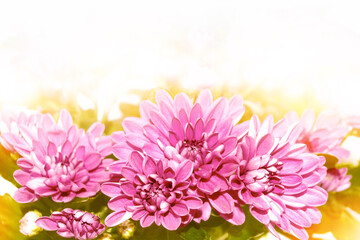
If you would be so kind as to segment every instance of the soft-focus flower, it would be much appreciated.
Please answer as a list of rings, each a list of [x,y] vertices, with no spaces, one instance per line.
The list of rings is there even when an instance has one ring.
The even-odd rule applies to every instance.
[[[336,112],[328,111],[324,111],[319,114],[315,122],[315,115],[314,111],[310,110],[306,110],[299,120],[298,115],[294,112],[290,112],[286,114],[286,118],[290,123],[299,122],[302,130],[297,140],[297,142],[306,144],[309,152],[316,153],[328,153],[336,156],[341,159],[344,159],[350,156],[350,152],[346,149],[340,146],[349,131],[351,130],[348,124],[345,123]]]
[[[3,147],[8,150],[12,152],[16,152],[14,145],[21,145],[25,140],[25,136],[19,128],[19,126],[37,127],[40,122],[41,114],[38,112],[29,111],[17,113],[10,111],[6,111],[4,110],[0,112],[0,141]]]
[[[352,177],[351,175],[346,175],[348,169],[345,167],[339,169],[335,168],[331,168],[327,170],[327,174],[325,178],[322,181],[320,185],[324,189],[329,192],[338,192],[343,191],[349,188],[351,184],[350,181]]]
[[[349,125],[346,119],[342,119],[336,112],[330,111],[325,111],[321,112],[315,122],[315,113],[311,110],[306,110],[303,114],[300,120],[295,112],[291,112],[286,115],[286,119],[290,122],[295,122],[299,121],[302,130],[296,142],[306,144],[309,152],[314,153],[325,153],[334,155],[341,161],[349,157],[350,155],[350,151],[341,146],[342,143],[353,126]],[[327,175],[320,184],[326,191],[341,191],[347,189],[351,185],[350,181],[351,175],[346,176],[347,169],[343,168],[341,171],[335,168],[332,168],[327,171]]]
[[[16,162],[21,169],[14,171],[14,177],[17,182],[23,186],[16,191],[14,195],[14,199],[19,202],[23,203],[36,201],[38,198],[43,197],[51,196],[54,201],[59,202],[68,202],[72,200],[76,197],[84,198],[94,196],[100,189],[100,184],[109,179],[109,174],[107,171],[107,167],[113,160],[103,158],[111,153],[111,139],[108,137],[100,137],[104,130],[104,126],[99,123],[94,123],[86,133],[73,124],[70,114],[66,110],[62,110],[57,124],[50,114],[45,114],[36,119],[39,121],[30,126],[20,122],[16,122],[20,135],[15,133],[8,133],[2,136],[4,140],[11,144],[22,157]]]
[[[38,219],[42,216],[40,212],[36,211],[30,211],[26,213],[20,221],[20,232],[25,235],[29,236],[33,236],[37,234],[41,229],[42,228],[39,228],[35,222]]]
[[[234,96],[230,101],[222,97],[214,101],[211,92],[207,90],[202,90],[194,103],[185,93],[177,94],[173,100],[165,90],[161,90],[156,93],[157,105],[149,101],[143,101],[140,105],[141,118],[129,117],[123,121],[124,132],[117,132],[113,134],[114,148],[114,155],[121,160],[114,164],[112,168],[119,168],[128,161],[129,155],[132,151],[137,151],[157,161],[174,161],[180,164],[189,160],[194,164],[189,188],[204,201],[203,206],[191,213],[195,221],[207,220],[210,215],[212,205],[221,215],[225,214],[228,220],[241,223],[245,220],[242,212],[234,215],[234,202],[227,191],[229,187],[226,178],[235,172],[237,164],[234,156],[238,139],[246,133],[247,123],[237,125],[244,112],[243,102],[241,96]]]
[[[107,207],[115,211],[108,216],[105,221],[106,226],[114,226],[122,223],[130,218],[134,220],[140,220],[141,227],[149,227],[154,221],[157,225],[161,225],[170,230],[176,230],[182,224],[187,224],[191,219],[189,215],[191,209],[197,209],[201,207],[202,203],[201,199],[193,196],[188,196],[187,192],[190,185],[190,179],[193,169],[193,163],[187,159],[179,164],[173,160],[167,164],[160,161],[156,162],[150,157],[144,157],[139,153],[135,151],[130,156],[128,165],[118,169],[123,178],[117,183],[104,183],[102,186],[102,192],[111,197]]]
[[[100,222],[100,218],[92,213],[86,212],[79,210],[75,210],[67,208],[59,212],[53,212],[50,217],[42,217],[37,220],[36,223],[38,226],[48,231],[54,231],[56,230],[59,235],[65,238],[69,238],[73,237],[77,239],[92,239],[103,233],[105,230],[105,225]]]
[[[127,220],[125,221],[119,225],[117,229],[118,233],[123,237],[121,238],[127,239],[131,238],[134,234],[135,230],[135,226],[133,222],[129,220]]]
[[[230,184],[234,192],[233,197],[239,199],[239,204],[247,203],[250,207],[250,212],[257,220],[266,225],[269,230],[278,237],[274,227],[277,226],[284,231],[289,232],[301,239],[306,239],[309,237],[303,227],[309,227],[314,223],[319,223],[321,218],[321,213],[315,207],[325,204],[327,200],[328,195],[326,191],[317,185],[325,175],[327,169],[323,166],[325,158],[306,152],[305,144],[296,144],[295,142],[302,129],[296,124],[289,125],[284,119],[275,124],[271,115],[262,124],[255,115],[250,121],[248,133],[242,140],[238,148],[237,153],[240,163],[235,175],[230,176]]]

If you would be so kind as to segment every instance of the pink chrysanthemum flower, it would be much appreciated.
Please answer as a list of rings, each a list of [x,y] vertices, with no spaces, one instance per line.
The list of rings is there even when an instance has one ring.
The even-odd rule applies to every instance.
[[[191,210],[200,208],[202,205],[202,200],[194,196],[188,196],[187,193],[190,183],[190,179],[193,169],[193,163],[187,160],[183,161],[179,164],[175,161],[171,161],[167,164],[160,161],[156,162],[150,157],[144,157],[139,153],[135,151],[130,156],[128,165],[118,169],[118,172],[123,176],[118,183],[104,183],[102,186],[102,192],[111,197],[108,204],[109,208],[115,211],[108,216],[105,220],[106,226],[114,226],[122,223],[130,218],[134,220],[140,220],[141,227],[149,227],[154,221],[157,225],[161,225],[170,230],[176,230],[181,225],[187,224],[191,219],[189,215]]]
[[[325,178],[322,181],[320,185],[324,189],[329,192],[340,192],[345,190],[349,188],[351,184],[350,181],[352,177],[351,175],[346,175],[348,169],[346,168],[336,169],[338,168],[331,168],[327,170],[327,174]]]
[[[311,110],[306,110],[303,114],[300,120],[295,112],[291,112],[286,115],[287,120],[290,122],[295,122],[299,121],[302,131],[296,142],[306,144],[309,152],[314,153],[325,153],[333,155],[337,157],[341,160],[350,156],[350,152],[341,146],[341,144],[349,131],[351,130],[351,126],[346,121],[346,119],[341,119],[337,113],[332,111],[325,111],[319,114],[315,122],[315,113]],[[344,190],[350,187],[350,183],[351,175],[346,176],[347,168],[343,168],[341,171],[335,168],[327,171],[328,176],[326,176],[321,184],[326,191],[333,191],[342,189]],[[338,187],[333,188],[335,185]]]
[[[25,139],[22,133],[18,126],[36,127],[39,123],[39,119],[41,118],[41,114],[38,112],[34,112],[30,111],[17,113],[10,111],[4,111],[4,110],[0,112],[0,134],[1,132],[0,139],[1,145],[6,149],[12,152],[16,152],[14,146],[20,146],[24,143]]]
[[[286,118],[290,123],[299,122],[302,129],[301,133],[298,137],[297,142],[306,144],[309,152],[316,153],[326,153],[331,154],[341,159],[349,157],[350,153],[347,149],[340,146],[345,137],[347,133],[351,130],[349,126],[344,122],[336,112],[329,111],[325,111],[319,114],[315,122],[315,115],[314,111],[310,110],[306,110],[299,119],[297,114],[294,112],[289,112],[286,116]]]
[[[61,237],[68,238],[73,238],[83,240],[90,239],[94,239],[105,231],[105,225],[100,222],[100,218],[92,213],[86,212],[79,210],[75,210],[67,208],[59,212],[53,212],[50,217],[42,217],[37,220],[36,224],[41,228],[48,231],[56,231]]]
[[[210,215],[212,205],[222,216],[226,215],[227,220],[240,223],[244,222],[244,216],[234,215],[234,202],[227,191],[229,186],[226,178],[235,172],[237,163],[234,157],[238,139],[246,132],[247,124],[236,125],[245,113],[241,96],[234,96],[230,101],[222,97],[213,102],[212,93],[208,90],[203,90],[199,95],[194,104],[185,93],[179,93],[173,100],[165,90],[159,90],[156,95],[157,105],[149,101],[143,101],[140,106],[141,118],[130,117],[123,121],[124,132],[113,133],[114,149],[114,155],[121,160],[113,165],[118,168],[128,160],[129,154],[133,151],[137,151],[157,161],[174,161],[180,163],[190,160],[194,165],[189,189],[202,198],[204,202],[202,208],[191,213],[195,221],[207,220]]]
[[[20,131],[20,135],[13,133],[8,133],[2,136],[6,142],[10,143],[21,156],[16,163],[21,169],[14,171],[14,177],[17,182],[23,186],[16,191],[14,197],[16,201],[23,203],[32,202],[41,197],[51,196],[54,201],[59,202],[68,202],[77,197],[83,198],[93,196],[100,190],[100,184],[105,181],[109,180],[109,174],[106,168],[113,160],[103,158],[111,153],[111,141],[110,137],[100,137],[104,130],[104,126],[98,123],[93,124],[86,133],[82,130],[73,125],[71,115],[65,110],[61,111],[59,122],[57,124],[50,114],[45,114],[40,116],[35,124],[27,125],[17,121],[17,127]]]
[[[309,227],[314,223],[319,223],[321,218],[321,213],[315,207],[325,204],[327,200],[327,192],[317,185],[322,179],[326,173],[326,169],[323,165],[325,161],[324,158],[306,152],[306,146],[303,144],[296,144],[295,142],[301,130],[298,125],[288,126],[287,122],[283,120],[274,125],[272,116],[269,116],[262,124],[255,115],[250,121],[248,135],[244,137],[239,145],[237,154],[240,160],[240,163],[236,173],[230,177],[230,184],[234,192],[233,196],[239,199],[241,205],[244,203],[249,205],[251,214],[259,221],[267,226],[267,227],[275,236],[279,237],[274,228],[275,225],[287,232],[289,232],[301,239],[306,239],[309,237],[303,227]]]

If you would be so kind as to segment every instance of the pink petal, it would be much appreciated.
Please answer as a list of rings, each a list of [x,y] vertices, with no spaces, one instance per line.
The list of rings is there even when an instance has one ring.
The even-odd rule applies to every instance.
[[[155,104],[148,100],[146,100],[140,103],[140,112],[141,118],[146,119],[144,120],[149,120],[150,118],[150,113],[153,111],[157,111],[158,109],[158,108]]]
[[[125,132],[128,133],[130,132],[141,133],[143,132],[143,128],[144,122],[141,118],[133,117],[128,117],[123,120],[122,125],[124,129]]]
[[[303,161],[299,159],[285,158],[287,159],[282,159],[281,161],[283,164],[283,166],[280,172],[282,174],[286,174],[295,173],[302,169],[302,165]]]
[[[66,238],[70,238],[75,236],[74,233],[67,229],[59,229],[57,232],[57,234],[61,236],[62,237]]]
[[[144,134],[152,143],[156,143],[158,138],[159,138],[161,134],[159,130],[154,126],[154,125],[148,124],[144,126],[143,126],[142,130]]]
[[[151,225],[155,220],[155,216],[151,214],[148,214],[146,215],[140,219],[140,223],[142,227],[147,227]]]
[[[141,208],[134,210],[132,217],[133,220],[139,220],[145,216],[145,214],[149,214],[148,213],[142,206]]]
[[[143,168],[144,158],[142,154],[137,151],[132,151],[130,156],[129,161],[130,165],[134,168],[134,171],[138,172],[142,172]]]
[[[321,192],[316,189],[309,188],[306,192],[306,193],[300,196],[297,196],[297,199],[301,201],[307,205],[316,207],[317,206],[323,205],[326,203],[327,199],[327,195],[325,196],[324,197],[324,192]]]
[[[226,214],[230,214],[234,209],[234,201],[232,197],[227,193],[217,193],[210,196],[209,195],[209,200],[212,206],[220,213]]]
[[[190,121],[194,126],[197,121],[197,120],[201,118],[203,114],[201,105],[198,103],[196,103],[191,110],[190,115]]]
[[[176,95],[174,99],[174,104],[176,111],[177,112],[181,112],[179,111],[184,110],[186,114],[188,114],[191,108],[192,104],[192,102],[188,96],[184,93],[180,93]]]
[[[237,138],[235,137],[231,137],[227,139],[226,139],[223,144],[224,146],[224,150],[222,154],[222,156],[226,156],[235,150],[235,149],[237,145]]]
[[[174,107],[173,104],[173,100],[169,94],[166,91],[162,90],[158,90],[156,94],[156,100],[158,104],[160,111],[164,117],[168,120],[170,120],[174,117],[174,113],[173,111]]]
[[[307,173],[307,174],[302,176],[303,180],[301,181],[309,187],[312,187],[318,184],[321,180],[321,175],[316,172],[310,172],[312,173]]]
[[[106,195],[110,197],[114,197],[120,194],[120,183],[116,183],[108,182],[107,183],[103,183],[101,187],[101,191]]]
[[[14,193],[14,198],[17,202],[22,203],[27,203],[36,201],[37,199],[36,195],[28,188],[24,187],[20,188]]]
[[[176,170],[176,174],[175,178],[178,183],[180,183],[186,180],[190,177],[193,172],[193,163],[190,161],[184,161],[180,163],[180,164]]]
[[[143,135],[132,133],[127,133],[125,137],[128,144],[133,147],[139,149],[139,150],[143,148],[144,146],[148,141]]]
[[[232,224],[237,225],[242,225],[244,223],[245,219],[245,215],[240,205],[236,205],[234,208],[233,212],[229,214],[221,214],[220,212],[220,216]]]
[[[202,200],[200,198],[191,196],[187,196],[189,197],[184,197],[183,199],[186,203],[187,206],[192,209],[196,209],[200,208],[203,204]]]
[[[152,123],[164,134],[166,134],[169,129],[169,122],[159,113],[155,111],[150,112],[150,115]]]
[[[179,119],[175,118],[174,117],[171,123],[171,127],[173,131],[177,137],[177,139],[181,140],[185,139],[185,135],[183,127]]]
[[[300,185],[302,181],[302,177],[296,174],[291,174],[287,175],[282,175],[281,178],[281,184],[285,186],[289,186],[291,187],[295,186]]]
[[[164,158],[164,156],[163,152],[159,147],[157,144],[149,143],[147,144],[145,144],[143,150],[145,154],[153,158],[154,159],[160,159]]]
[[[73,122],[72,118],[70,114],[67,110],[63,109],[62,111],[61,109],[59,120],[59,125],[63,127],[62,128],[67,130],[68,129],[72,126]]]
[[[194,130],[191,124],[189,123],[187,123],[185,129],[185,133],[186,139],[191,140],[193,140],[194,136]]]
[[[31,178],[29,173],[25,172],[22,170],[19,169],[15,171],[13,175],[14,179],[21,185],[25,185]]]
[[[199,180],[197,185],[199,189],[205,193],[210,194],[211,194],[220,190],[220,185],[217,183],[211,180],[212,179],[206,180],[201,180],[203,179]]]
[[[55,221],[49,217],[42,217],[38,219],[37,218],[36,223],[35,221],[36,225],[43,229],[47,230],[48,231],[53,231],[58,229],[58,225],[56,221]]]
[[[248,135],[253,138],[256,138],[258,132],[260,127],[261,123],[258,117],[258,116],[255,115],[251,118],[249,126]]]
[[[147,175],[145,176],[149,176],[151,174],[155,174],[156,172],[156,165],[155,161],[151,158],[146,158],[143,164],[143,172]]]
[[[237,124],[239,122],[245,111],[245,107],[243,105],[243,100],[240,95],[236,95],[232,97],[229,102],[229,115],[233,120],[233,125]]]
[[[118,225],[127,220],[130,218],[131,218],[131,213],[130,213],[123,211],[117,211],[119,212],[114,212],[108,215],[105,220],[105,224],[109,227],[112,227]]]
[[[202,137],[203,132],[204,134],[204,123],[202,119],[198,119],[195,125],[194,130],[195,138],[196,140],[200,140]]]
[[[309,239],[308,232],[307,234],[306,230],[301,227],[295,226],[296,225],[291,225],[291,229],[295,236],[299,238],[299,239],[303,239],[305,240]]]
[[[305,211],[307,215],[311,218],[313,224],[319,224],[321,221],[322,215],[320,211],[318,209],[314,208],[306,208],[306,211]]]
[[[171,207],[172,211],[177,215],[180,216],[184,216],[188,214],[189,214],[189,209],[186,204],[181,203],[177,203]]]
[[[310,132],[313,127],[315,119],[315,113],[314,111],[310,109],[306,109],[303,113],[301,117],[301,123],[303,127],[304,127],[306,132]]]
[[[96,153],[92,153],[88,155],[87,155],[84,160],[84,164],[85,168],[89,170],[93,170],[97,168],[100,165],[102,157],[100,154]]]
[[[132,198],[125,195],[119,195],[115,197],[110,199],[108,203],[108,207],[112,210],[124,210],[125,208],[125,207],[133,205],[131,200]]]
[[[258,155],[264,155],[268,153],[272,148],[275,141],[274,137],[270,134],[265,134],[259,141],[257,146],[257,150],[256,151]]]
[[[291,195],[300,194],[306,191],[308,186],[303,183],[298,186],[294,187],[286,187],[284,190],[284,194],[287,195]]]
[[[250,211],[253,216],[259,221],[265,225],[269,224],[270,220],[269,216],[268,215],[268,211],[263,210],[252,207],[250,207]]]
[[[215,134],[210,135],[207,140],[208,148],[211,149],[215,147],[218,142],[218,136],[219,134],[217,133],[213,133]]]
[[[97,122],[96,122],[92,124],[87,131],[87,133],[90,133],[96,137],[98,137],[102,135],[105,129],[105,125],[101,123]]]
[[[62,147],[61,153],[65,156],[68,156],[72,153],[73,149],[71,143],[68,141],[66,141]]]
[[[122,167],[121,173],[127,180],[132,181],[134,180],[135,176],[137,173],[134,169],[126,166]]]
[[[23,169],[30,169],[34,167],[33,162],[31,160],[24,158],[19,158],[17,161],[17,165]]]
[[[239,165],[239,163],[234,160],[228,159],[230,160],[224,160],[224,162],[222,162],[217,170],[218,173],[223,176],[226,177],[230,176],[235,172]]]
[[[272,115],[269,115],[263,122],[260,127],[257,136],[257,140],[261,139],[262,138],[267,134],[271,133],[273,128],[274,120]]]
[[[132,197],[136,194],[136,190],[133,184],[134,183],[128,182],[124,182],[126,183],[121,183],[120,185],[121,189],[125,195],[126,194],[128,196]]]
[[[208,114],[206,118],[207,121],[213,118],[216,119],[220,119],[223,117],[223,113],[227,111],[228,106],[227,103],[227,99],[223,97],[219,98],[213,103],[213,105],[214,107],[212,109]]]
[[[164,227],[169,230],[177,230],[179,227],[181,223],[181,217],[177,216],[176,216],[170,211],[166,214],[168,215],[163,216],[163,217],[161,222]]]
[[[310,218],[306,215],[304,211],[300,209],[294,210],[290,209],[292,208],[287,208],[285,211],[287,218],[292,222],[299,226],[304,227],[310,227],[312,224],[312,222]]]
[[[198,97],[197,98],[196,103],[199,103],[203,108],[204,109],[208,109],[211,105],[213,101],[213,99],[211,91],[208,89],[201,91]]]
[[[261,195],[257,196],[258,197],[253,196],[253,206],[259,209],[264,210],[268,210],[270,207],[269,199],[263,195]]]

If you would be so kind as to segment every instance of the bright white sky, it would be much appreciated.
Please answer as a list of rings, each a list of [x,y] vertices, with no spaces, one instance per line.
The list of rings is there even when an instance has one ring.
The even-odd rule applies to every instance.
[[[314,87],[320,100],[348,112],[355,110],[360,113],[359,95],[360,79],[360,8],[357,1],[265,1],[207,1],[180,1],[176,4],[165,1],[104,1],[93,3],[89,1],[60,1],[56,3],[49,1],[5,1],[0,4],[0,104],[20,104],[37,94],[37,90],[50,89],[63,89],[66,94],[80,93],[105,105],[123,100],[127,91],[134,88],[149,88],[160,85],[164,79],[178,79],[187,87],[209,86],[227,81],[232,84],[248,81],[253,84],[262,84],[270,88],[280,87],[292,94],[297,94],[307,90],[307,83]]]

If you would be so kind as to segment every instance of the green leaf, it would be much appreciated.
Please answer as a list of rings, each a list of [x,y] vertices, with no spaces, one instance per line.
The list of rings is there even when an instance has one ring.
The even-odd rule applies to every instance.
[[[184,240],[210,240],[210,237],[208,233],[204,230],[205,229],[192,227],[185,232],[181,233],[180,237],[181,236]]]

